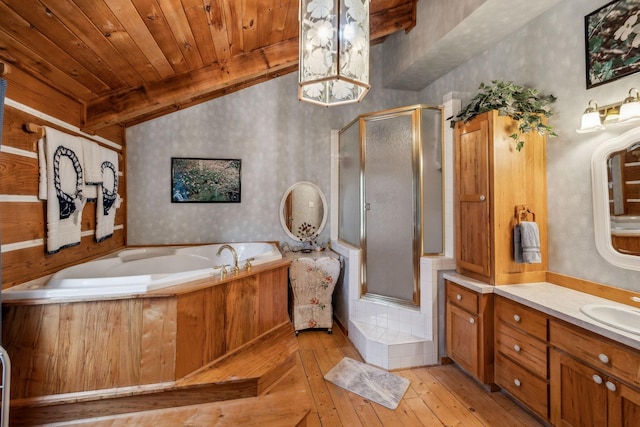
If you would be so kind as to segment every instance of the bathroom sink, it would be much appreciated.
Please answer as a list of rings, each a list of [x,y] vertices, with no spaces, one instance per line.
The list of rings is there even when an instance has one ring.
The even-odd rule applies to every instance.
[[[585,304],[580,309],[580,311],[589,317],[597,321],[618,329],[635,334],[640,335],[640,310],[630,308],[600,304]]]

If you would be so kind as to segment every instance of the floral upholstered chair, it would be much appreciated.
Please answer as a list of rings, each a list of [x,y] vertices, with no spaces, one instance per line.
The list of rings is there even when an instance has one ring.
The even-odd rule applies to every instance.
[[[313,328],[328,328],[328,333],[332,333],[332,296],[341,268],[339,259],[324,257],[315,259],[302,257],[293,260],[290,266],[290,277],[293,294],[293,305],[292,312],[294,327],[296,334],[301,330]]]

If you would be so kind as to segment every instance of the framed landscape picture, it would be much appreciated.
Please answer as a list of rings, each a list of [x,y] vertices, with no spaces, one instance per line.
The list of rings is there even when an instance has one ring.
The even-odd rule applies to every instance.
[[[588,89],[640,71],[640,0],[615,0],[585,16],[586,73],[586,85]]]
[[[241,203],[241,159],[176,158],[171,158],[171,203]]]

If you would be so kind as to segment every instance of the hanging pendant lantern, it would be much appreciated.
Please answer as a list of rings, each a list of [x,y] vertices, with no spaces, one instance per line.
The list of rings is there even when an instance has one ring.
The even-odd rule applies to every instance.
[[[325,106],[341,105],[361,101],[370,88],[369,81],[369,0],[300,0],[299,70],[299,83],[298,96],[299,100]]]

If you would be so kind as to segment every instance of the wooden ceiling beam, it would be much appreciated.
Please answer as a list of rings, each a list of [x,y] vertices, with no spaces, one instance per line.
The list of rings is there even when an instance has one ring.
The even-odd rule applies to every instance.
[[[248,54],[239,55],[232,58],[221,66],[217,64],[212,64],[188,73],[141,86],[109,96],[103,97],[87,106],[85,128],[98,129],[111,124],[127,122],[140,115],[144,115],[206,95],[230,85],[236,85],[262,76],[266,74],[276,72],[293,64],[297,64],[298,48],[297,38],[258,50]]]
[[[298,41],[296,37],[288,40],[246,53],[234,56],[224,62],[207,65],[196,70],[139,86],[96,99],[87,105],[85,117],[85,127],[96,130],[117,123],[130,125],[139,123],[172,111],[212,99],[230,93],[266,80],[277,75],[285,74],[296,70],[298,59]],[[372,44],[400,30],[409,31],[415,24],[415,2],[371,14],[371,33],[370,37]]]

